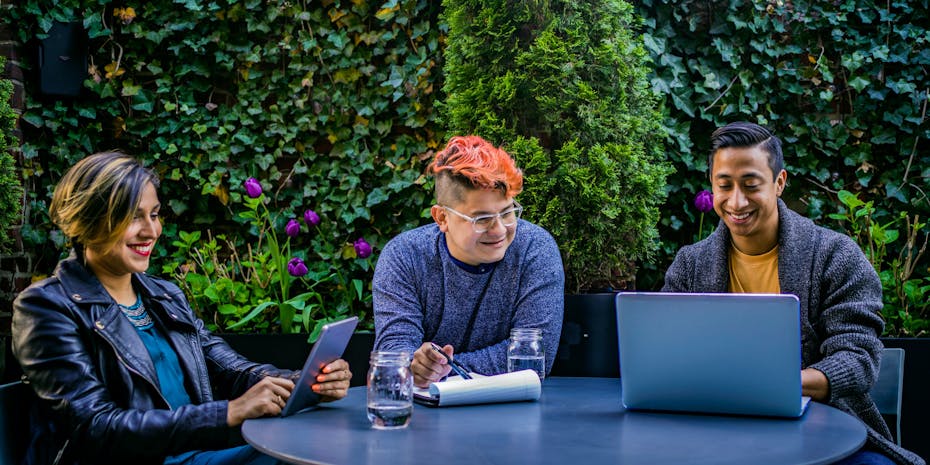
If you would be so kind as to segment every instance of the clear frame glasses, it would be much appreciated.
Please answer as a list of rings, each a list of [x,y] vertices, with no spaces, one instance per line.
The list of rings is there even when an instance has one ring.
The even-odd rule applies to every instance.
[[[499,213],[472,217],[459,212],[452,208],[447,206],[440,206],[444,209],[464,219],[472,224],[473,231],[479,234],[484,233],[493,227],[499,219],[505,228],[509,228],[515,226],[523,211],[523,207],[515,201],[513,207]]]

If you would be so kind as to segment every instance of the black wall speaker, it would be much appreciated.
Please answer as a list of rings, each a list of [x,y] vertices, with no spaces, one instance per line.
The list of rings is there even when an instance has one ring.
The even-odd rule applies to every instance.
[[[40,92],[47,95],[72,96],[80,95],[83,83],[88,74],[87,55],[87,35],[81,22],[55,22],[49,32],[48,38],[42,39],[39,48],[39,58]]]

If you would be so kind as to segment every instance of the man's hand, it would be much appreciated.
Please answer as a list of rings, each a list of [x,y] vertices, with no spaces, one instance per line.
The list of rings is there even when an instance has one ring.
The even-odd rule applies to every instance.
[[[820,371],[813,368],[806,368],[801,371],[802,391],[802,395],[811,397],[811,399],[820,402],[826,402],[829,398],[829,382],[825,375]]]
[[[424,388],[428,387],[430,383],[438,381],[449,374],[451,367],[445,357],[433,350],[430,342],[425,342],[414,353],[413,359],[411,363],[411,368],[414,378],[414,384],[418,387]],[[441,349],[452,358],[454,350],[451,345],[446,345]]]
[[[316,381],[311,387],[314,392],[322,396],[321,402],[328,402],[340,399],[346,396],[349,388],[352,375],[347,362],[341,358],[324,367],[321,371],[321,374],[317,376]]]
[[[242,396],[229,401],[227,413],[227,424],[232,427],[241,425],[244,420],[269,415],[277,415],[281,412],[295,385],[291,380],[283,378],[266,377],[247,390]]]

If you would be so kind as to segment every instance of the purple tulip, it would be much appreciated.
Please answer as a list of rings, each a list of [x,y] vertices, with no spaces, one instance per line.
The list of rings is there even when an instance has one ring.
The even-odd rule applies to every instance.
[[[712,211],[714,207],[713,202],[713,194],[706,190],[702,190],[695,196],[694,203],[695,207],[701,212],[704,213]]]
[[[353,244],[356,252],[359,258],[367,258],[372,255],[373,250],[371,246],[365,239],[360,237]]]
[[[285,227],[285,232],[289,237],[294,238],[298,236],[300,232],[300,224],[296,219],[292,219],[288,221]]]
[[[321,220],[319,216],[315,211],[309,209],[304,212],[304,219],[308,226],[316,226],[320,224]]]
[[[245,181],[244,185],[247,195],[252,198],[259,198],[262,194],[262,189],[261,185],[257,179],[250,177]]]
[[[287,267],[289,274],[295,277],[300,277],[304,276],[308,273],[308,269],[306,265],[302,259],[298,257],[293,257],[288,263]]]

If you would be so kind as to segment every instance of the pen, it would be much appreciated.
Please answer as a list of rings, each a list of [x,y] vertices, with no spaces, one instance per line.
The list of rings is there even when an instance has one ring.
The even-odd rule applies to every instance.
[[[431,341],[431,346],[433,350],[441,354],[448,362],[454,372],[458,375],[464,379],[473,379],[467,372],[464,366],[463,366],[457,362],[444,352],[442,351],[441,347]]]

